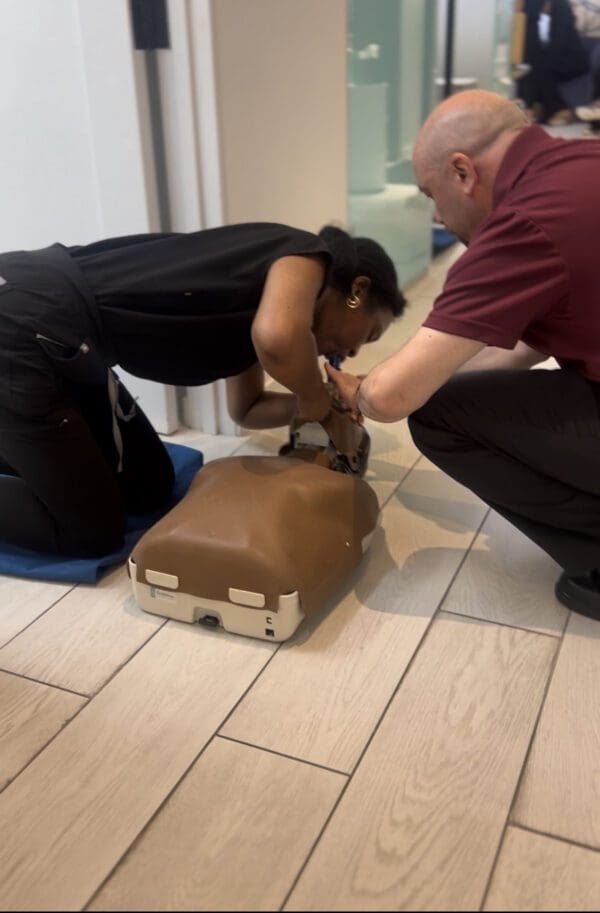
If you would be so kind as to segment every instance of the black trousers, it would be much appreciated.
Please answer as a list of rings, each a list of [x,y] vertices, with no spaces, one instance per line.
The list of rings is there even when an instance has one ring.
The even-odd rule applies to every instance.
[[[122,471],[118,472],[119,455],[113,437],[113,414],[107,389],[102,386],[66,384],[64,402],[42,417],[21,416],[0,409],[0,473],[0,517],[0,539],[12,544],[58,554],[83,557],[106,554],[122,544],[128,512],[147,512],[168,502],[174,479],[173,466],[161,440],[142,411],[135,405],[126,388],[119,384],[119,402],[123,415],[134,413],[128,421],[117,419],[122,439]]]
[[[409,425],[414,441],[423,454],[449,475],[469,488],[549,554],[568,574],[578,575],[600,566],[600,423],[597,386],[571,370],[541,370],[472,372],[455,375],[424,406],[409,417]]]
[[[20,252],[0,255],[0,539],[14,545],[70,556],[100,556],[122,545],[127,513],[151,511],[167,503],[175,479],[172,464],[158,435],[122,384],[118,388],[118,414],[129,418],[116,417],[109,393],[108,364],[94,302],[80,274],[60,245],[36,253]],[[122,440],[122,470],[113,431],[116,420]]]

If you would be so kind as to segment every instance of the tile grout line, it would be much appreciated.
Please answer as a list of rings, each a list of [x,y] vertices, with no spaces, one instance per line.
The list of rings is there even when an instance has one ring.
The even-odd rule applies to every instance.
[[[83,694],[63,687],[38,680],[19,673],[14,673],[9,670],[0,669],[0,671],[49,687],[85,698],[85,702],[65,723],[27,762],[19,771],[2,789],[0,793],[18,778],[42,752],[46,750],[49,746],[79,715],[105,688],[113,679],[156,635],[166,625],[167,619],[164,623],[158,626],[148,639],[144,642],[117,668],[111,674],[93,694]]]
[[[0,665],[0,672],[13,677],[22,679],[49,688],[83,698],[89,701],[92,696],[88,694],[74,690],[65,686],[59,685],[42,680],[29,675],[5,668]]]
[[[220,721],[217,727],[207,738],[204,744],[178,778],[170,790],[168,791],[136,835],[129,846],[125,850],[105,877],[94,890],[88,899],[82,906],[82,910],[86,909],[135,847],[174,793],[209,746],[219,734],[219,728],[224,725],[231,715],[271,662],[279,650],[281,645],[278,646],[271,655],[234,704],[223,720]]]
[[[317,769],[322,770],[348,778],[351,775],[346,771],[330,767],[325,764],[323,764],[280,751],[235,737],[223,734],[219,730],[215,734],[215,738],[219,738],[279,757],[286,759]]]
[[[521,824],[510,822],[509,826],[513,828],[533,835],[542,837],[577,848],[589,851],[600,855],[600,846],[595,846],[590,844],[586,844],[561,835],[541,830]]]
[[[543,637],[548,637],[559,643],[562,637],[562,633],[553,634],[546,631],[542,631],[513,624],[495,619],[486,618],[476,615],[470,615],[448,609],[441,608],[441,611],[456,618],[471,619],[471,620],[494,624],[509,629],[537,635]]]
[[[493,861],[491,865],[479,908],[481,912],[485,905],[496,870],[501,851],[505,841],[507,829],[512,823],[511,818],[516,800],[521,787],[540,721],[564,641],[565,630],[557,645],[540,704],[528,745],[525,751],[519,774],[517,778],[512,798],[509,804],[504,823],[502,827]]]
[[[49,612],[53,608],[60,603],[61,600],[77,589],[79,584],[75,583],[64,593],[60,596],[38,615],[0,646],[0,658],[1,656],[1,651],[8,645],[27,630]]]

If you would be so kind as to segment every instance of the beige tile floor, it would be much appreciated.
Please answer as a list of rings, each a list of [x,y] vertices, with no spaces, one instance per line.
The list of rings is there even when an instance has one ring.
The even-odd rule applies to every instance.
[[[382,527],[351,586],[281,647],[143,614],[134,603],[124,568],[115,569],[95,587],[73,587],[0,577],[0,906],[4,910],[596,910],[600,908],[600,625],[568,613],[554,599],[555,564],[472,495],[419,456],[403,422],[395,426],[371,426],[372,454],[368,476],[382,504]],[[437,259],[429,274],[407,291],[411,308],[382,341],[358,358],[356,368],[363,371],[399,346],[420,323],[458,249]],[[208,460],[234,451],[275,453],[286,432],[216,439],[188,430],[172,438],[202,448]]]

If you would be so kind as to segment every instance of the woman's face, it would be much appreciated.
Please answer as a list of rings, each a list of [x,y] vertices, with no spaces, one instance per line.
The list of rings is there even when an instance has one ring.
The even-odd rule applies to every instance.
[[[316,340],[319,355],[343,359],[355,356],[364,344],[378,340],[392,322],[393,318],[392,312],[387,308],[367,306],[367,293],[360,296],[360,304],[355,308],[348,307],[345,295],[327,287],[319,300],[319,306],[313,326],[313,334]]]

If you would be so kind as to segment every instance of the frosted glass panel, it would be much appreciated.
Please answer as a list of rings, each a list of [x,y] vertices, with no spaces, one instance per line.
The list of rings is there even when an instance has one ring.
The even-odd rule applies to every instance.
[[[348,9],[349,211],[350,227],[354,233],[372,237],[382,244],[395,263],[401,285],[407,285],[426,270],[431,258],[432,230],[432,206],[415,185],[411,165],[412,147],[419,129],[434,104],[435,77],[436,0],[349,0]]]
[[[510,50],[513,15],[514,0],[496,0],[495,8],[494,52],[493,71],[490,89],[507,97],[512,97],[514,93],[514,84],[511,77]]]

